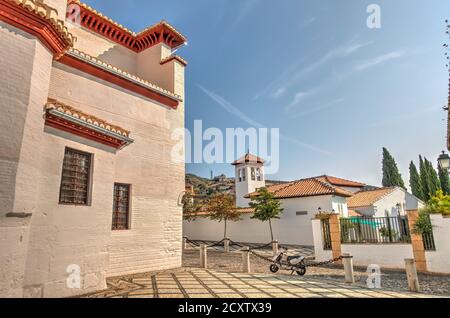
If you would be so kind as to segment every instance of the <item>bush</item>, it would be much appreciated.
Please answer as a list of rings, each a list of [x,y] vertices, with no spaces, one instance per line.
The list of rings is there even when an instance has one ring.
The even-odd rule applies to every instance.
[[[415,225],[413,229],[413,233],[419,235],[427,235],[432,234],[433,230],[432,231],[432,226],[429,215],[426,211],[421,211],[416,221]]]
[[[430,199],[423,211],[424,212],[431,214],[441,214],[444,216],[450,216],[450,195],[445,195],[442,190],[438,190],[434,196]]]

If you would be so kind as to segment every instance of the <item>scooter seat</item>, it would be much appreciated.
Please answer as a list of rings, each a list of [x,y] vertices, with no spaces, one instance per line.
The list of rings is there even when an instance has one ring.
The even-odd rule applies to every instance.
[[[288,262],[293,263],[293,261],[295,261],[299,262],[305,258],[302,256],[288,256],[287,259]]]

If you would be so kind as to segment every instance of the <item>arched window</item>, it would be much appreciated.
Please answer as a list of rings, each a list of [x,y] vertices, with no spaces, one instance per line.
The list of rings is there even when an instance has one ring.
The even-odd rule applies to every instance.
[[[254,181],[255,181],[256,177],[255,179],[255,168],[251,168],[251,180]]]
[[[244,169],[246,168],[242,169],[242,179],[245,183],[246,179],[246,169]]]

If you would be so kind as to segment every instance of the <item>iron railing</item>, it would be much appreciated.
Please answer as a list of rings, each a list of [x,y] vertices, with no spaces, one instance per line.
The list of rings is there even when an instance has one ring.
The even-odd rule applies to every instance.
[[[426,251],[436,251],[436,249],[433,232],[432,230],[430,233],[424,233],[422,236],[423,240],[424,248]],[[428,217],[430,223],[431,225],[431,220],[429,214]]]
[[[327,219],[321,220],[323,239],[323,249],[326,250],[330,250],[332,249],[331,236],[329,220]]]
[[[406,243],[411,243],[411,237],[407,217],[403,216],[399,216],[397,217],[358,217],[342,218],[340,219],[341,241],[343,243],[352,243],[383,244]]]

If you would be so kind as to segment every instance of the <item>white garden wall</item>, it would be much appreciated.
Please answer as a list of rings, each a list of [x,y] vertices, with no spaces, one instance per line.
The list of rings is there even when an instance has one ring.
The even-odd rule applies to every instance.
[[[318,262],[320,262],[332,259],[332,251],[330,250],[324,250],[323,246],[324,244],[323,240],[322,229],[321,220],[314,219],[313,221],[312,219],[312,225],[314,241],[314,245],[315,259]]]
[[[445,273],[450,273],[450,218],[445,218],[440,215],[431,215],[431,220],[433,227],[434,238],[436,247],[436,251],[426,251],[426,255],[427,265],[428,271],[432,272]]]
[[[342,202],[341,198],[328,195],[322,196],[287,199],[282,199],[282,205],[284,212],[279,220],[273,220],[274,239],[278,240],[282,244],[290,244],[308,246],[314,245],[311,220],[317,213],[319,206],[324,211],[331,211],[335,206],[337,202]],[[228,227],[227,236],[232,240],[238,242],[261,243],[269,243],[271,240],[269,226],[268,222],[263,222],[256,220],[250,219],[252,214],[244,214],[241,221],[235,222],[228,222]],[[192,240],[206,240],[215,241],[223,239],[224,229],[224,224],[202,217],[192,222],[183,221],[183,235]],[[346,203],[343,210],[347,211]]]
[[[353,262],[355,266],[367,266],[371,264],[376,264],[382,267],[393,268],[405,268],[405,259],[410,259],[414,258],[412,246],[411,244],[342,244],[342,252],[343,254],[347,253],[353,256]]]

